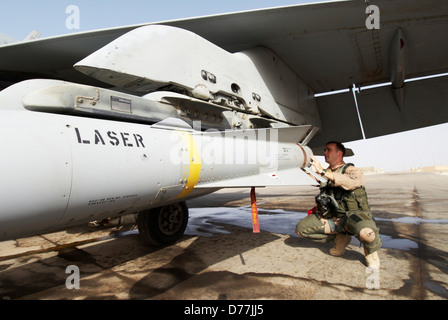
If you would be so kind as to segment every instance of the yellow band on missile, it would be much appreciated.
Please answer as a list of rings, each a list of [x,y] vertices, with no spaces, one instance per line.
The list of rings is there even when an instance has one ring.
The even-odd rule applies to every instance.
[[[181,193],[177,198],[182,198],[187,196],[193,191],[199,180],[200,175],[201,171],[201,156],[200,151],[194,139],[192,134],[186,133],[182,133],[182,137],[184,140],[187,146],[189,154],[189,161],[190,159],[189,166],[184,167],[184,176],[188,175],[187,181]]]

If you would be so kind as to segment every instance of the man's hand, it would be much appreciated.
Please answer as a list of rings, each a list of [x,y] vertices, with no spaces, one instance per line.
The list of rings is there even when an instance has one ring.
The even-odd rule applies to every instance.
[[[324,171],[323,170],[321,163],[313,156],[311,156],[311,164],[315,169],[318,174],[320,174]]]

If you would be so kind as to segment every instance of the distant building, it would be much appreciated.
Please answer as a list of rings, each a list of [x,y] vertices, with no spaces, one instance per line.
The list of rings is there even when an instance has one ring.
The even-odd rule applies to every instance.
[[[380,174],[384,173],[384,169],[383,168],[367,167],[361,167],[363,168],[359,168],[362,170],[363,174],[368,175],[376,174]]]
[[[429,166],[431,167],[425,167],[413,168],[409,171],[414,172],[448,172],[448,166]]]

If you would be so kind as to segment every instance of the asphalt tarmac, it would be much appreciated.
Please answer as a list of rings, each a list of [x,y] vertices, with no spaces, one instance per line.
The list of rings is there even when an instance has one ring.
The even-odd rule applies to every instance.
[[[317,244],[294,234],[295,225],[314,204],[314,198],[318,191],[315,187],[274,188],[256,189],[261,231],[258,235],[252,232],[249,189],[228,189],[190,201],[190,223],[184,238],[174,245],[156,248],[147,247],[139,239],[138,231],[131,225],[94,229],[86,225],[55,233],[0,243],[0,300],[58,300],[62,299],[93,300],[139,299],[162,300],[308,300],[312,299],[347,300],[447,300],[448,293],[448,175],[433,173],[402,173],[366,176],[366,186],[372,211],[380,228],[383,245],[379,252],[382,268],[375,270],[365,267],[363,250],[354,237],[344,256],[336,258],[327,254],[332,244]]]

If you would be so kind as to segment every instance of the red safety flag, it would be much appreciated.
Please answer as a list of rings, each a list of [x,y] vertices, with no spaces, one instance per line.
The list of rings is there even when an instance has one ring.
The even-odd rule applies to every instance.
[[[313,207],[313,208],[307,211],[308,215],[315,214],[317,211],[317,207]]]
[[[252,213],[253,231],[255,233],[260,233],[259,224],[258,212],[256,200],[255,188],[252,188],[251,191],[251,205]]]

